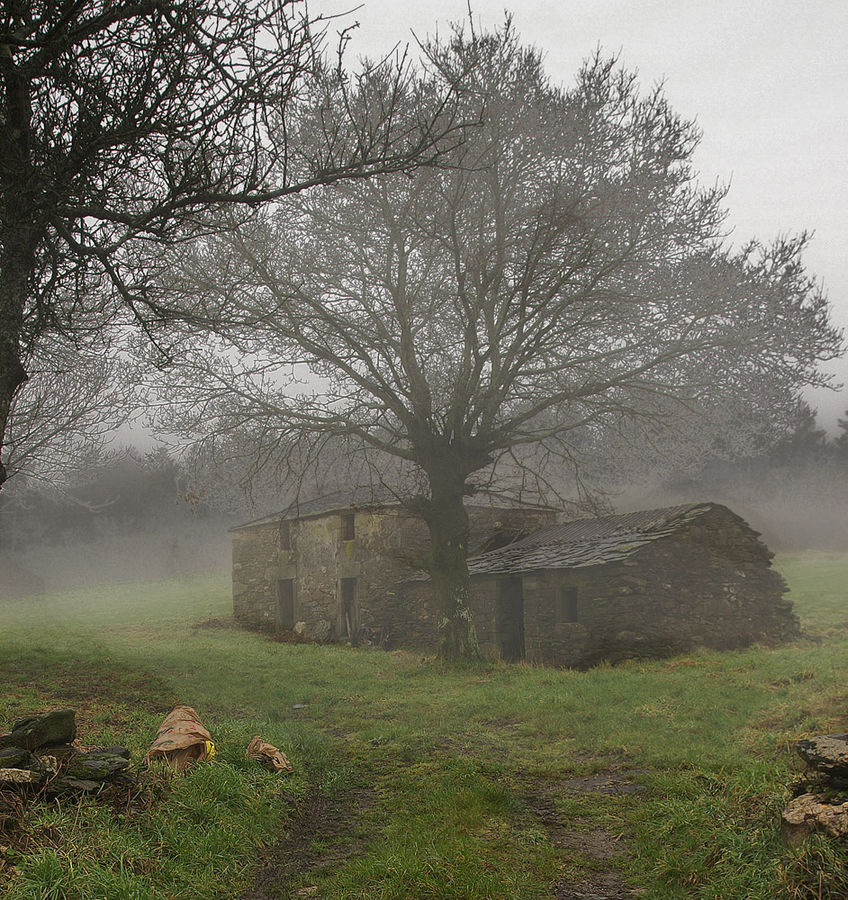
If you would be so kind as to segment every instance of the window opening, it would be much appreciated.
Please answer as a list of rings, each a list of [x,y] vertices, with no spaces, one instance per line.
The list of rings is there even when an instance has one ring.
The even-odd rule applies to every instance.
[[[341,539],[345,541],[355,540],[355,517],[354,513],[341,513]]]
[[[571,587],[559,587],[557,597],[557,623],[574,623],[578,622],[578,595],[577,588]]]
[[[291,536],[290,521],[283,521],[280,523],[279,540],[279,549],[282,551],[289,551],[291,548]]]

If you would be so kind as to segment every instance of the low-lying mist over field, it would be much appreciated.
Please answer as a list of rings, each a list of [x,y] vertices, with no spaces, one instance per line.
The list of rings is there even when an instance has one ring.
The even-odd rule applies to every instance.
[[[848,365],[844,142],[847,3],[720,4],[520,4],[514,14],[487,0],[367,1],[360,10],[334,0],[20,0],[1,4],[0,59],[0,900],[313,899],[321,900],[846,900],[848,896],[848,393],[839,382]],[[263,769],[248,748],[262,747],[292,765]],[[190,746],[165,746],[182,729]]]
[[[59,490],[21,482],[4,490],[0,508],[0,596],[17,596],[49,592],[88,585],[176,578],[229,566],[229,516],[201,501],[181,483],[179,466],[165,454],[128,452],[79,473],[76,479]]]
[[[4,492],[0,512],[0,596],[25,596],[87,585],[177,577],[230,567],[230,526],[286,507],[295,494],[293,487],[241,496],[233,483],[216,485],[206,472],[206,488],[188,489],[191,479],[177,461],[163,451],[152,451],[146,456],[133,450],[91,470],[62,491],[11,484]],[[726,505],[752,525],[774,552],[810,550],[848,551],[848,461],[837,443],[816,430],[812,438],[795,435],[764,456],[731,461],[714,461],[697,473],[640,472],[602,495],[603,508],[618,512],[708,501]],[[299,485],[301,500],[321,492],[318,481]],[[325,493],[344,482],[344,472],[327,476]],[[578,514],[563,509],[563,521]]]

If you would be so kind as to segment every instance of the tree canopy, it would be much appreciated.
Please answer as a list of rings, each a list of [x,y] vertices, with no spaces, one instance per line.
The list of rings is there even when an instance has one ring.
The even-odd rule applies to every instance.
[[[172,288],[204,301],[210,315],[236,312],[252,320],[249,328],[229,328],[185,355],[173,396],[185,400],[186,428],[214,440],[250,427],[257,455],[281,447],[317,446],[329,436],[398,463],[417,485],[405,497],[431,528],[431,553],[426,562],[442,614],[442,653],[449,656],[474,652],[468,609],[467,522],[462,499],[505,472],[565,459],[578,464],[580,444],[590,432],[646,418],[673,427],[676,416],[694,416],[725,398],[793,406],[799,386],[823,382],[816,365],[839,351],[839,335],[829,326],[826,299],[802,266],[804,236],[732,250],[723,239],[723,189],[700,187],[692,163],[699,131],[670,109],[659,87],[641,95],[634,76],[598,54],[587,62],[569,90],[551,84],[537,52],[523,47],[509,24],[497,33],[463,35],[428,46],[429,58],[449,80],[470,71],[471,87],[463,95],[463,119],[474,122],[446,168],[349,184],[334,192],[311,191],[289,206],[202,246],[176,265]]]
[[[30,367],[41,368],[53,358],[47,345],[55,338],[99,352],[98,341],[106,329],[128,324],[139,325],[167,351],[168,339],[160,331],[182,313],[158,303],[147,287],[154,248],[194,238],[221,226],[214,216],[223,207],[249,208],[315,185],[407,168],[436,159],[453,123],[441,85],[430,82],[430,100],[416,117],[396,115],[398,102],[409,88],[409,70],[403,60],[388,60],[352,76],[325,60],[322,21],[309,19],[299,0],[20,0],[4,4],[0,16],[0,453]],[[0,486],[6,478],[6,452],[0,456]]]

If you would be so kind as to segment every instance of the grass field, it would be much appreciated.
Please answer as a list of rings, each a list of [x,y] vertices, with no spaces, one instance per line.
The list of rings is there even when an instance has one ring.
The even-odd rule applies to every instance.
[[[788,646],[725,653],[703,652],[656,662],[634,662],[584,673],[518,666],[485,666],[453,671],[411,653],[280,643],[230,627],[231,600],[226,572],[195,581],[113,585],[0,604],[0,731],[23,713],[73,706],[83,744],[126,744],[140,762],[165,713],[178,701],[196,707],[219,747],[219,757],[179,778],[157,773],[131,805],[94,798],[30,807],[15,831],[0,836],[0,898],[132,900],[147,898],[433,898],[476,900],[629,896],[630,888],[653,900],[680,898],[848,898],[848,849],[818,838],[791,852],[779,841],[779,814],[800,767],[789,744],[802,735],[848,727],[848,556],[809,555],[780,558],[806,637]],[[287,778],[265,772],[244,758],[244,748],[255,733],[284,749],[296,768]]]

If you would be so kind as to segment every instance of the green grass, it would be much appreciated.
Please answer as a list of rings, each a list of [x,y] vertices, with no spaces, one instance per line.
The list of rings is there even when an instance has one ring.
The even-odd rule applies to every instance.
[[[520,666],[484,666],[452,671],[412,653],[276,643],[250,633],[196,624],[232,612],[227,573],[192,581],[113,585],[2,604],[0,727],[23,713],[74,706],[83,743],[125,743],[140,761],[165,713],[178,701],[195,706],[221,749],[217,761],[172,779],[160,774],[156,791],[127,810],[92,799],[31,807],[1,860],[0,898],[230,898],[251,886],[262,851],[287,834],[300,837],[300,867],[286,873],[279,897],[312,885],[322,898],[465,898],[473,900],[549,898],[564,872],[586,882],[598,868],[613,869],[652,899],[845,897],[848,881],[846,850],[818,838],[796,852],[780,844],[778,817],[798,767],[789,743],[811,732],[844,729],[848,672],[848,556],[810,554],[779,559],[805,630],[805,638],[787,646],[727,653],[701,652],[657,662],[633,662],[582,673]],[[571,832],[623,834],[628,852],[603,861],[559,841],[536,810],[543,799]],[[284,779],[261,770],[242,757],[248,740],[256,732],[285,750],[296,770]],[[563,780],[630,769],[644,793],[607,795],[570,790]],[[334,823],[302,834],[305,813],[318,801],[348,812]]]

